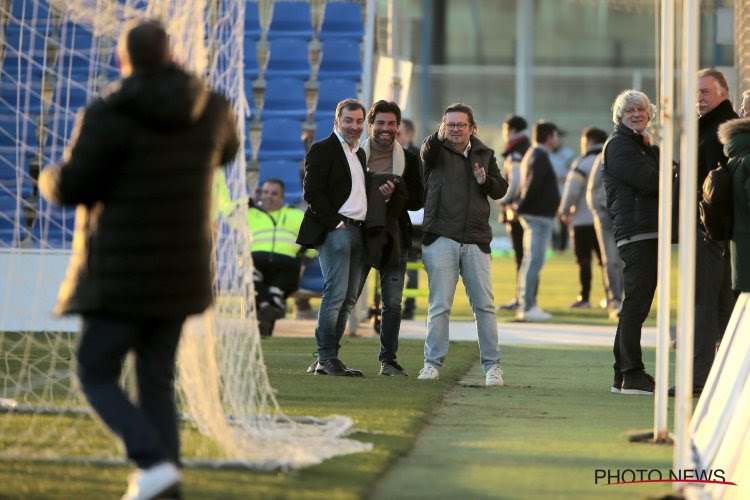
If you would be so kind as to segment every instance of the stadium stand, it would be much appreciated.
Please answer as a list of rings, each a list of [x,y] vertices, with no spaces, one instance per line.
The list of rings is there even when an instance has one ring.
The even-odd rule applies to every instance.
[[[270,41],[279,39],[290,38],[298,39],[307,42],[311,40],[313,32],[312,28],[310,4],[306,2],[282,1],[275,1],[272,6],[271,17],[267,33],[267,39]]]
[[[361,4],[350,2],[327,2],[324,6],[321,26],[319,32],[318,38],[322,41],[336,39],[344,39],[354,41],[358,43],[364,36],[364,31],[362,19],[362,11]]]
[[[258,183],[259,186],[269,178],[275,178],[281,180],[284,184],[285,203],[291,206],[296,206],[302,201],[302,188],[299,162],[285,161],[267,161],[261,162]]]
[[[305,95],[304,81],[291,78],[267,79],[261,116],[263,120],[280,118],[303,121],[307,118],[308,110]]]
[[[357,93],[356,82],[352,80],[340,79],[321,80],[318,85],[318,94],[316,106],[313,115],[313,117],[316,122],[324,119],[332,121],[337,103],[346,98],[357,98]]]
[[[302,137],[302,131],[301,122],[293,120],[283,119],[269,120],[262,122],[261,140],[259,146],[257,158],[260,162],[267,160],[283,160],[300,161],[304,156],[305,152],[301,137]]]
[[[279,78],[295,78],[303,80],[309,79],[311,71],[307,41],[292,39],[276,39],[271,41],[270,40],[267,61],[264,74],[266,79]]]
[[[334,78],[349,79],[357,82],[361,79],[362,73],[362,68],[359,51],[359,44],[348,40],[329,40],[323,42],[321,51],[320,64],[317,75],[319,80],[331,79]]]

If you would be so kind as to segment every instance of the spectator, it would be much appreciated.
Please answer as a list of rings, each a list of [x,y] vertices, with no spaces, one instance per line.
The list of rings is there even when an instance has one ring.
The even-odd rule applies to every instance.
[[[540,308],[536,302],[537,292],[540,272],[544,264],[552,230],[553,222],[559,206],[560,199],[555,172],[547,154],[558,141],[559,130],[554,123],[542,121],[535,124],[532,131],[532,148],[527,151],[520,165],[520,193],[518,207],[519,216],[524,232],[523,258],[518,275],[518,291],[519,305],[516,311],[516,319],[520,321],[544,321],[550,319],[551,315]]]
[[[612,223],[607,210],[605,191],[602,178],[602,171],[601,167],[602,155],[598,154],[595,160],[589,176],[586,195],[586,200],[589,208],[592,212],[596,234],[602,260],[607,298],[606,305],[610,320],[617,320],[621,311],[623,288],[623,263],[619,256],[613,230]]]
[[[286,310],[286,299],[298,289],[302,262],[301,257],[303,249],[295,242],[304,214],[301,210],[284,205],[284,183],[278,179],[266,179],[262,186],[258,205],[252,202],[247,213],[247,222],[252,238],[251,250],[254,268],[253,278],[256,296],[256,312],[261,336],[268,337],[272,335],[274,324],[276,320],[284,317]]]
[[[654,378],[645,372],[640,342],[642,325],[650,310],[656,286],[657,275],[658,201],[659,179],[658,150],[651,145],[645,130],[655,113],[655,108],[644,93],[630,89],[620,93],[615,100],[612,109],[615,128],[604,147],[602,173],[607,205],[619,254],[624,262],[624,297],[614,342],[614,379],[611,392],[625,394],[654,394]]]
[[[505,143],[505,147],[502,155],[504,159],[503,166],[503,173],[509,184],[508,192],[499,200],[500,208],[500,219],[505,225],[506,232],[511,242],[514,253],[517,277],[523,257],[523,228],[518,217],[518,209],[520,178],[520,164],[523,157],[530,146],[529,140],[525,133],[528,124],[525,119],[517,115],[508,115],[502,127],[502,138]],[[518,305],[518,295],[510,302],[499,307],[503,310],[515,311]]]
[[[729,166],[733,173],[732,177],[733,193],[733,217],[732,238],[730,244],[731,251],[732,287],[735,292],[750,293],[750,261],[747,257],[750,253],[750,119],[746,118],[723,123],[719,128],[719,138],[729,159]]]
[[[552,146],[548,154],[551,163],[556,174],[558,188],[558,192],[562,193],[567,175],[576,156],[572,148],[565,145],[563,139],[567,132],[558,129],[557,141]],[[552,245],[554,249],[562,251],[566,249],[568,245],[568,232],[567,228],[557,216],[554,220],[552,236]]]
[[[559,210],[561,219],[564,223],[572,225],[574,250],[579,269],[580,293],[575,302],[571,304],[570,308],[591,308],[590,295],[592,275],[591,269],[592,251],[597,256],[600,266],[602,266],[602,258],[593,222],[593,215],[585,200],[587,182],[591,169],[607,138],[607,134],[603,130],[593,127],[587,127],[581,134],[581,152],[582,156],[573,163],[567,177]]]
[[[419,158],[419,154],[420,150],[418,146],[413,143],[413,139],[415,131],[414,124],[410,119],[404,118],[399,126],[396,137],[396,139],[401,146],[406,150],[412,153]]]
[[[338,103],[335,113],[334,130],[327,138],[313,144],[305,157],[303,196],[308,205],[299,232],[297,243],[306,247],[316,247],[325,283],[315,332],[318,359],[308,368],[308,372],[324,375],[345,376],[363,376],[361,371],[347,368],[338,357],[341,339],[351,310],[357,298],[364,262],[364,250],[362,232],[367,211],[367,202],[365,186],[365,154],[359,146],[359,138],[363,129],[366,111],[361,103],[353,99],[346,99]]]
[[[743,98],[741,104],[739,115],[740,118],[750,118],[750,90],[745,90],[742,95]]]
[[[89,105],[79,117],[74,138],[61,165],[50,166],[41,172],[39,183],[41,194],[55,204],[78,206],[74,254],[59,296],[56,312],[83,315],[82,334],[77,355],[79,381],[86,398],[104,423],[124,441],[127,457],[138,465],[123,499],[150,498],[168,494],[179,496],[179,439],[174,384],[176,350],[185,317],[203,312],[212,301],[211,256],[211,186],[219,163],[231,162],[240,147],[236,122],[226,98],[208,90],[204,82],[173,65],[166,31],[156,20],[127,26],[117,48],[122,80]],[[138,401],[133,403],[118,385],[122,366],[129,350],[135,354]]]
[[[387,187],[381,186],[380,191],[388,201],[387,217],[396,219],[398,245],[394,249],[398,254],[393,267],[380,267],[379,274],[383,308],[380,335],[381,345],[379,359],[381,365],[379,374],[387,376],[407,376],[406,371],[397,363],[396,358],[401,319],[401,305],[408,250],[411,245],[411,223],[406,210],[419,210],[423,204],[423,186],[419,163],[417,157],[396,142],[396,133],[401,121],[401,111],[396,103],[380,100],[373,104],[366,116],[370,135],[363,143],[362,148],[366,153],[368,175],[380,173],[395,174],[402,188],[394,192],[392,183]],[[371,266],[365,266],[362,283],[365,283]],[[407,199],[403,200],[403,193],[407,194]]]
[[[487,386],[503,386],[502,372],[499,363],[501,356],[498,344],[496,315],[492,290],[490,245],[492,233],[489,223],[490,206],[487,197],[499,200],[507,191],[507,183],[500,173],[493,152],[476,137],[477,127],[471,107],[461,103],[448,106],[444,112],[439,130],[428,137],[422,145],[421,154],[425,172],[425,213],[423,231],[423,259],[428,276],[429,289],[427,334],[424,348],[425,362],[418,379],[438,379],[449,348],[449,322],[453,299],[459,275],[462,277],[477,325],[481,363]]]

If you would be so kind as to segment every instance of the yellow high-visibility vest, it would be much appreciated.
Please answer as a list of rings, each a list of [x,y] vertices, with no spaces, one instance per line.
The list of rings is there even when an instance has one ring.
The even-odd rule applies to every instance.
[[[247,213],[247,219],[248,227],[252,236],[251,252],[264,251],[294,257],[298,255],[300,248],[296,240],[304,215],[303,211],[292,207],[284,206],[275,212],[266,212],[258,208],[250,208]]]

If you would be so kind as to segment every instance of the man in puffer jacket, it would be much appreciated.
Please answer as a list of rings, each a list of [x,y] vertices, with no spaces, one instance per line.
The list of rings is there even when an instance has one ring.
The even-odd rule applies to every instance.
[[[157,21],[147,21],[127,29],[117,48],[123,78],[81,113],[63,163],[45,168],[39,178],[40,192],[53,203],[78,206],[71,262],[60,291],[56,312],[83,315],[82,334],[77,354],[79,379],[86,398],[107,426],[124,441],[127,455],[138,467],[123,498],[153,498],[167,493],[179,495],[179,438],[174,388],[175,355],[185,317],[205,311],[212,301],[210,204],[213,179],[219,165],[232,161],[239,147],[236,122],[226,98],[207,89],[204,82],[172,65],[167,33]],[[124,359],[131,349],[136,355],[138,402],[133,404],[117,384]]]
[[[487,197],[497,200],[505,194],[508,184],[501,176],[493,151],[482,143],[475,135],[477,127],[471,107],[464,104],[452,104],[445,110],[439,130],[424,140],[421,151],[425,174],[425,208],[423,226],[423,261],[428,274],[429,296],[427,333],[424,350],[425,362],[418,379],[438,379],[449,345],[449,318],[459,273],[462,277],[476,319],[480,350],[480,360],[486,376],[485,383],[489,386],[503,386],[497,332],[497,323],[492,290],[490,245],[492,233],[489,223],[490,208]]]

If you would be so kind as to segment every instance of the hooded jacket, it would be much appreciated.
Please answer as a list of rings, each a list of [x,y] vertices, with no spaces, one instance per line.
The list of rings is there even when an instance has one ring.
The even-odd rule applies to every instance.
[[[212,299],[210,210],[212,182],[217,166],[231,161],[239,148],[235,119],[225,98],[207,89],[200,79],[173,67],[161,67],[137,72],[116,83],[79,114],[73,137],[62,164],[47,167],[40,174],[39,184],[41,193],[55,204],[78,205],[71,262],[59,294],[56,313],[106,313],[140,318],[181,317],[206,310]]]
[[[724,152],[729,158],[728,166],[732,171],[733,207],[733,220],[732,237],[730,244],[732,279],[732,287],[735,291],[750,292],[750,237],[750,119],[740,119],[727,122],[719,128],[719,137],[724,145]]]

